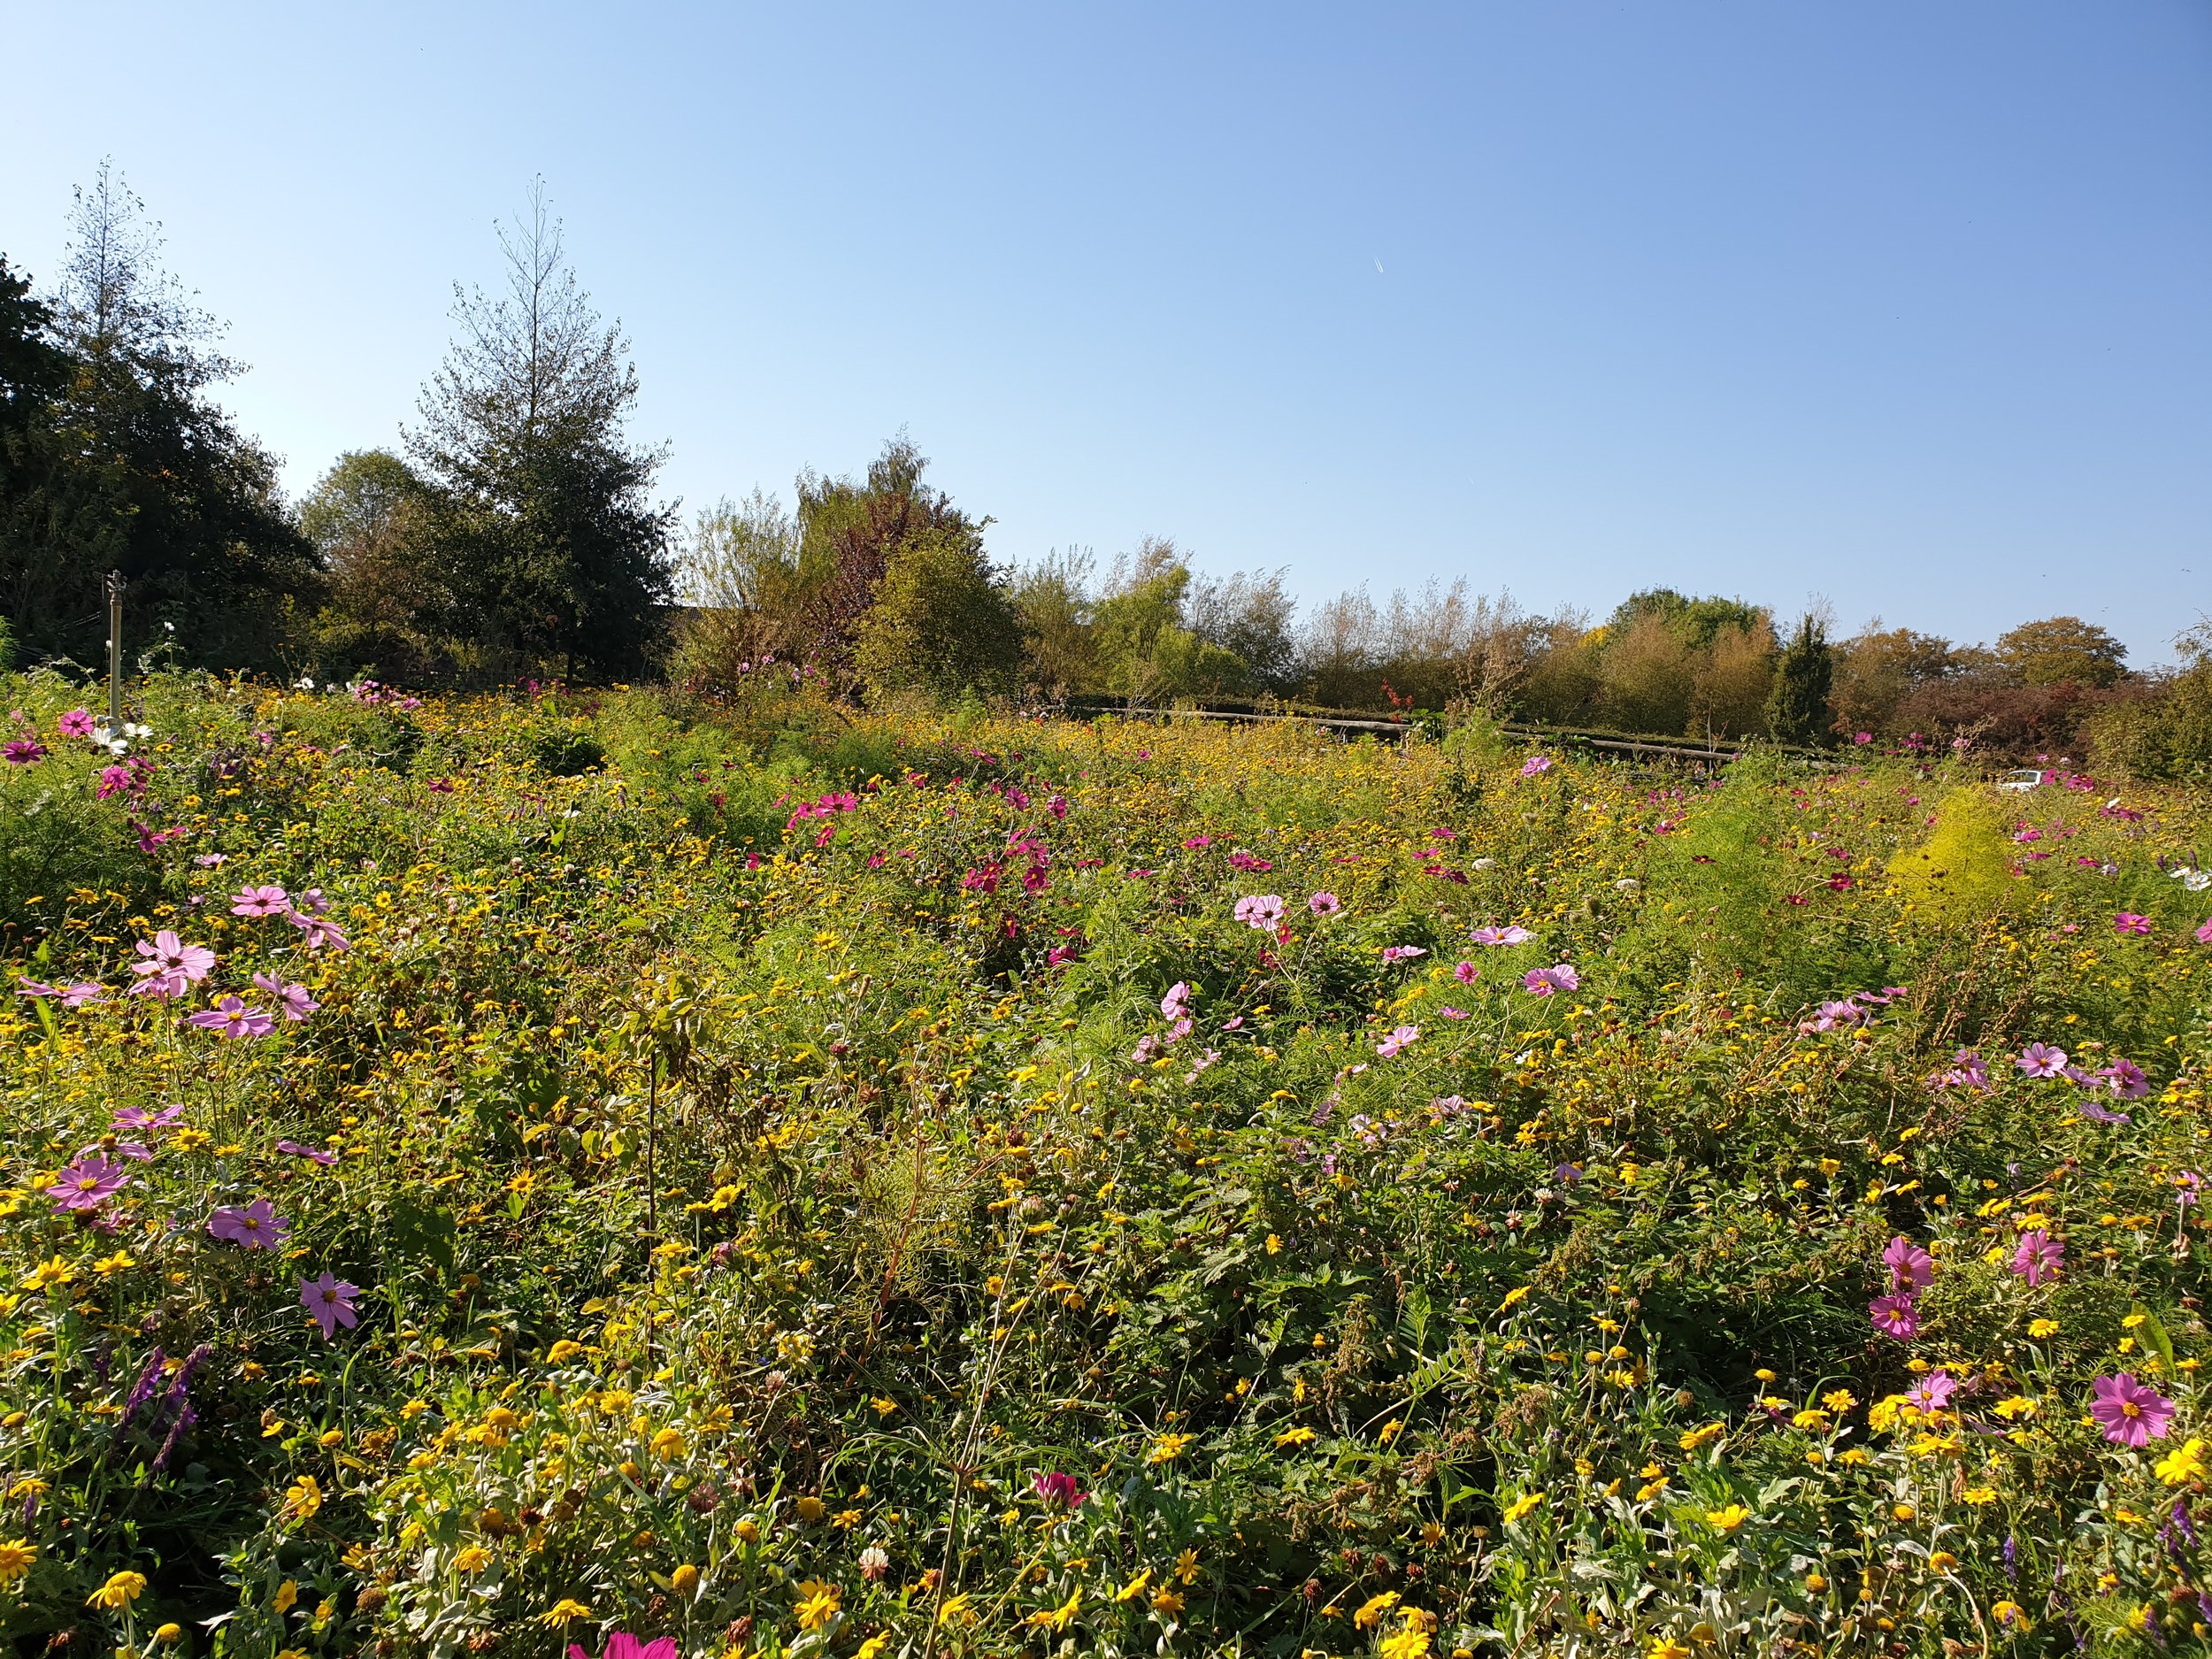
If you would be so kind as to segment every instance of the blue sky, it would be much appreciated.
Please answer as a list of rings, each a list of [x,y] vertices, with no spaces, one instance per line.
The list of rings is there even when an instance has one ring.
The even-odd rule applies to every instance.
[[[342,449],[392,442],[448,340],[451,283],[497,279],[494,227],[542,173],[585,286],[630,331],[644,388],[635,430],[672,446],[664,484],[691,506],[816,468],[854,471],[903,426],[1010,561],[1076,542],[1109,556],[1148,533],[1174,536],[1206,570],[1281,566],[1303,596],[1457,577],[1536,607],[1607,608],[1637,585],[1737,594],[1789,612],[1822,595],[1847,629],[1873,615],[1970,641],[2055,611],[2103,621],[2147,664],[2212,600],[2212,14],[2201,0],[1454,4],[1450,6],[78,5],[0,5],[16,68],[0,118],[0,250],[45,280],[58,259],[70,189],[108,155],[166,227],[168,264],[223,319],[250,371],[226,396],[301,489]]]

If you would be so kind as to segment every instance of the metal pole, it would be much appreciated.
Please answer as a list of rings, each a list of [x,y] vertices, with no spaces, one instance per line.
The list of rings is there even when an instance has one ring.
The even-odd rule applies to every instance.
[[[111,736],[119,733],[122,722],[122,648],[121,643],[123,580],[119,572],[111,571],[106,578],[106,595],[108,602],[109,708],[108,713]]]

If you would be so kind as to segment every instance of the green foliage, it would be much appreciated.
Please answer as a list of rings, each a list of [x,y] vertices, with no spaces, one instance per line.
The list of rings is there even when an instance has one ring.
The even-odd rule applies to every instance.
[[[0,1635],[27,1651],[58,1634],[142,1651],[170,1621],[215,1655],[375,1648],[400,1659],[669,1636],[683,1656],[756,1654],[1022,1651],[1468,1654],[1858,1651],[1876,1618],[1884,1653],[2031,1652],[2075,1594],[2114,1652],[2149,1659],[2147,1617],[2212,1564],[2169,1520],[2195,1488],[2157,1460],[2205,1437],[2207,1222],[2188,1195],[2208,1163],[2205,898],[2170,875],[2212,832],[2199,794],[2131,790],[2124,817],[2068,790],[2016,798],[1899,764],[1816,768],[1763,755],[1703,788],[1563,760],[1535,769],[1480,716],[1434,744],[1340,744],[1298,727],[860,712],[808,690],[772,733],[752,710],[640,691],[404,703],[372,687],[313,695],[174,675],[150,683],[147,803],[183,834],[137,857],[159,887],[54,918],[12,972],[104,984],[101,1001],[0,1002],[0,1089],[12,1130],[0,1195],[0,1432],[13,1480],[45,1483],[1,1537]],[[2092,1380],[2124,1367],[2175,1401],[2172,1432],[2139,1454],[2082,1424]],[[137,939],[172,927],[216,957],[187,998],[122,995]],[[1933,1251],[1910,1342],[1870,1326],[1894,1236]],[[0,776],[39,780],[92,835],[96,755],[81,741]],[[316,1008],[238,1040],[185,1022],[215,995],[267,1000],[296,985]],[[62,1209],[90,1150],[142,1143],[88,1225]],[[1927,849],[1974,872],[1976,902],[1945,910],[1904,856]],[[264,1200],[289,1228],[274,1251],[210,1233],[215,1213]],[[232,907],[264,884],[323,914],[343,944]],[[319,1329],[302,1289],[325,1271],[357,1287],[357,1324]],[[9,697],[50,739],[70,688],[23,678]],[[2012,1064],[2028,1041],[2062,1041],[2088,1086]],[[2037,1232],[2064,1244],[2057,1277],[2030,1285],[2012,1253]],[[1924,1411],[1904,1391],[1939,1374],[1974,1386]],[[119,1571],[145,1575],[140,1599],[88,1606]],[[1523,976],[1564,963],[1579,984],[1539,996]]]
[[[2000,636],[1996,647],[1997,659],[2024,684],[2034,687],[2070,682],[2096,687],[2110,686],[2124,673],[2125,648],[2102,626],[2070,615],[2023,623]]]
[[[972,537],[933,531],[908,537],[891,557],[872,603],[856,630],[854,665],[876,695],[887,697],[911,691],[946,700],[965,692],[1003,693],[1012,689],[1022,663],[1019,618],[1002,576],[987,564]]]
[[[1779,742],[1803,745],[1825,743],[1830,732],[1829,696],[1833,677],[1832,656],[1821,625],[1809,616],[1801,618],[1778,665],[1764,711],[1767,733]]]
[[[2183,639],[2184,667],[2144,698],[2118,703],[2093,715],[2088,729],[2098,762],[2136,778],[2154,780],[2200,780],[2212,775],[2212,626],[2201,626]]]
[[[631,443],[622,427],[639,390],[618,327],[603,326],[565,264],[558,222],[549,219],[541,190],[534,191],[529,220],[502,237],[509,268],[508,292],[495,300],[475,292],[456,305],[463,333],[423,396],[423,425],[408,437],[409,452],[428,483],[437,580],[452,596],[453,627],[506,673],[545,664],[573,676],[620,677],[641,672],[660,637],[660,610],[672,595],[666,547],[673,513],[649,498],[663,454]]]
[[[170,625],[185,661],[229,666],[277,666],[293,609],[318,595],[321,578],[311,549],[280,508],[274,459],[238,431],[211,391],[238,368],[208,347],[213,326],[157,269],[158,236],[138,201],[103,164],[92,191],[79,194],[58,298],[42,311],[28,304],[17,278],[0,328],[11,381],[0,442],[7,460],[0,495],[0,606],[27,656],[96,664],[104,657],[106,573],[119,569],[127,581],[127,645],[136,649]],[[57,384],[54,351],[66,366]]]

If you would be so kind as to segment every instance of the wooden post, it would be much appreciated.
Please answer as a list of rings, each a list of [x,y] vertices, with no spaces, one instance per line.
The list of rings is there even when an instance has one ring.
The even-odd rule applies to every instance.
[[[122,647],[121,643],[123,580],[119,572],[111,571],[106,579],[105,590],[108,602],[109,707],[108,713],[111,739],[119,734],[122,719],[121,682],[122,675]]]

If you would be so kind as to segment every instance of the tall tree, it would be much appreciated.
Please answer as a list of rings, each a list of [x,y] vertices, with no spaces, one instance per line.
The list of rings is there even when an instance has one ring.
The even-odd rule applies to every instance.
[[[565,262],[560,224],[550,216],[541,180],[534,184],[525,218],[499,234],[509,280],[497,298],[455,286],[458,339],[418,404],[423,423],[406,438],[410,455],[437,492],[439,560],[462,624],[503,667],[531,660],[562,662],[569,671],[623,675],[642,667],[672,593],[668,544],[675,511],[650,499],[666,451],[632,444],[623,429],[638,397],[638,380],[618,325],[603,325]]]
[[[1768,732],[1777,741],[1796,744],[1819,744],[1827,741],[1830,722],[1829,698],[1833,675],[1832,656],[1821,622],[1809,614],[1801,620],[1777,666],[1764,710]]]
[[[317,619],[317,664],[333,676],[363,670],[389,680],[419,680],[450,672],[455,665],[447,636],[454,599],[439,576],[434,536],[435,506],[426,485],[400,457],[383,449],[343,454],[299,505],[297,525],[316,549],[328,572],[328,605]]]
[[[159,226],[147,218],[141,202],[104,161],[89,190],[77,191],[64,269],[47,332],[67,360],[63,381],[19,411],[0,528],[0,603],[28,652],[96,661],[105,635],[104,576],[119,568],[129,583],[134,617],[170,621],[188,657],[214,665],[273,666],[282,652],[289,605],[319,591],[320,575],[311,550],[282,509],[273,457],[236,429],[211,391],[241,367],[212,349],[217,327],[158,266]]]
[[[2072,682],[2102,687],[2114,684],[2124,672],[2125,647],[2101,626],[2069,615],[2021,624],[1999,638],[1995,651],[2000,663],[2030,687]]]

